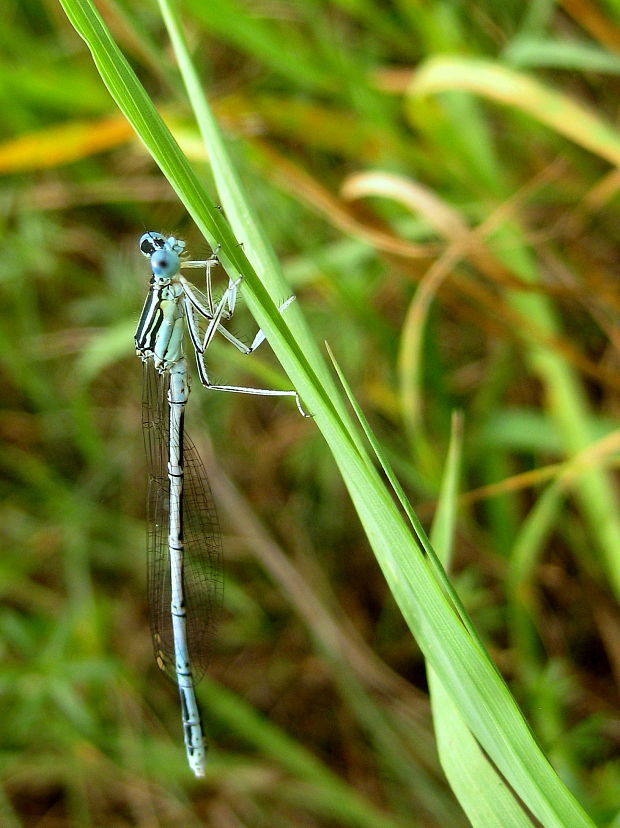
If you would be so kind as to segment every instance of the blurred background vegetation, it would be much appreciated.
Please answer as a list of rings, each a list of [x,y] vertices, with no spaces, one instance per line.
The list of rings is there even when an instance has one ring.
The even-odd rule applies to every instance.
[[[454,408],[465,413],[465,452],[454,578],[465,604],[553,764],[600,825],[619,825],[620,525],[613,476],[620,448],[618,251],[620,4],[615,0],[445,2],[416,0],[185,0],[182,9],[193,53],[244,180],[318,340],[328,340],[425,523],[432,518]],[[4,0],[0,30],[1,210],[5,254],[0,258],[2,400],[1,404],[0,819],[3,825],[457,826],[466,824],[436,761],[422,659],[389,593],[317,429],[286,402],[194,392],[190,430],[210,470],[226,544],[225,603],[211,671],[198,690],[213,751],[206,781],[194,781],[185,765],[176,689],[158,673],[152,654],[145,599],[143,446],[140,428],[141,371],[131,343],[149,277],[135,242],[146,228],[176,233],[197,259],[208,252],[168,185],[114,109],[84,46],[54,0]],[[155,3],[100,1],[97,6],[204,181],[210,169],[189,113]],[[267,349],[248,362],[221,342],[210,351],[213,376],[233,382],[287,383]],[[250,340],[256,326],[240,311],[236,332]]]

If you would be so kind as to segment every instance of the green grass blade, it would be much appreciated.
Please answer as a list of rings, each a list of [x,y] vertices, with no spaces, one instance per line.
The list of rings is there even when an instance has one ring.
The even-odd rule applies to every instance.
[[[473,824],[483,827],[496,825],[527,826],[531,824],[505,782],[488,760],[460,712],[429,663],[427,671],[431,685],[431,699],[441,761],[452,788]],[[460,422],[453,419],[453,435],[431,541],[426,535],[405,494],[331,351],[330,356],[347,396],[378,459],[393,489],[401,503],[434,567],[434,571],[463,621],[483,650],[482,646],[457,595],[445,575],[440,562],[448,565],[452,547],[456,509],[460,452]],[[441,561],[435,552],[433,547],[441,551]]]
[[[458,89],[475,93],[504,104],[517,107],[554,130],[617,166],[620,162],[620,139],[614,126],[566,95],[551,88],[526,74],[487,60],[455,57],[440,57],[427,61],[416,73],[409,91],[412,98]]]
[[[290,291],[285,281],[279,261],[245,191],[203,90],[203,85],[194,67],[181,26],[175,3],[171,0],[158,0],[167,27],[187,92],[210,160],[219,200],[238,240],[243,243],[247,255],[260,279],[272,296],[285,298]],[[325,398],[338,405],[338,397],[329,374],[317,350],[315,342],[295,304],[287,312],[287,322],[294,334],[294,339],[317,372],[322,388],[326,391]],[[269,322],[261,317],[260,309],[249,294],[248,301],[250,309],[267,332]]]
[[[392,488],[403,508],[413,528],[417,538],[433,569],[439,583],[474,640],[478,641],[481,651],[485,652],[484,647],[463,606],[458,595],[455,591],[423,527],[379,442],[374,434],[345,377],[329,346],[327,346],[329,354],[340,381],[359,422]]]
[[[472,824],[481,828],[512,826],[524,828],[532,824],[504,781],[486,757],[453,701],[429,664],[427,671],[431,695],[431,702],[441,764],[452,788]],[[351,391],[341,370],[330,351],[333,364],[366,434],[393,488],[417,532],[431,560],[435,559],[442,574],[441,564],[447,567],[450,561],[456,516],[462,423],[459,417],[454,417],[451,443],[430,541],[426,536],[402,488]],[[470,622],[450,584],[449,591],[465,624]]]
[[[453,790],[472,825],[478,828],[526,828],[532,824],[513,794],[482,751],[449,695],[433,670],[429,665],[428,676],[433,717],[441,764]],[[461,454],[462,426],[460,418],[454,417],[449,451],[436,512],[431,533],[431,540],[442,563],[448,568],[450,563],[456,522],[459,471]]]
[[[620,60],[617,56],[590,44],[577,42],[563,41],[529,37],[521,37],[512,41],[503,53],[504,58],[515,67],[524,68],[536,68],[545,67],[575,71],[583,71],[616,74],[620,73]]]

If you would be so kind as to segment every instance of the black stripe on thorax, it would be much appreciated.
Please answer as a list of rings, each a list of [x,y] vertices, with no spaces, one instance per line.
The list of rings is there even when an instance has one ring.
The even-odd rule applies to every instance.
[[[160,305],[162,300],[162,295],[163,287],[157,287],[152,284],[146,298],[138,325],[136,330],[135,337],[136,348],[141,351],[153,351],[155,344],[158,332],[163,320],[163,312]]]

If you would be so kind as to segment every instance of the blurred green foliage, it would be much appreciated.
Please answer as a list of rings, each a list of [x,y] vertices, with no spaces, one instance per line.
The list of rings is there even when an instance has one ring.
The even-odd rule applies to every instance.
[[[430,521],[446,455],[451,411],[466,412],[461,501],[453,566],[460,595],[557,770],[600,825],[616,824],[620,813],[618,743],[620,533],[612,471],[618,459],[618,172],[617,118],[620,12],[615,3],[489,2],[294,0],[281,4],[187,0],[182,9],[193,53],[244,180],[319,342],[327,339],[414,503]],[[205,785],[191,779],[183,756],[176,690],[159,675],[152,656],[145,601],[140,375],[131,340],[147,282],[135,240],[145,229],[174,230],[197,258],[207,252],[170,188],[119,117],[78,37],[55,2],[5,0],[0,30],[1,214],[6,251],[0,260],[2,404],[0,679],[0,820],[3,825],[385,825],[455,826],[466,824],[436,762],[422,659],[389,594],[323,442],[287,403],[194,393],[192,433],[211,469],[225,538],[227,584],[224,611],[212,671],[198,689],[214,753]],[[101,2],[103,16],[204,181],[210,172],[189,115],[156,4]],[[250,365],[224,345],[213,346],[211,365],[220,379],[284,381],[266,349]],[[251,337],[254,322],[240,313],[238,333]]]

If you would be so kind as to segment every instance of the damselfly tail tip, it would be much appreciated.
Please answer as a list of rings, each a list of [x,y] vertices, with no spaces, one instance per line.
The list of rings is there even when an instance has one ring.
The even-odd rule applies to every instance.
[[[200,755],[198,756],[189,757],[189,764],[196,778],[205,778],[205,766],[207,761],[206,748],[204,751],[200,751]]]

